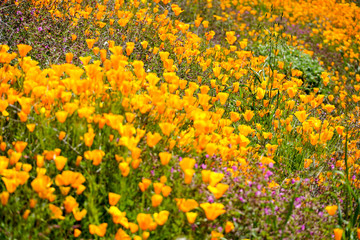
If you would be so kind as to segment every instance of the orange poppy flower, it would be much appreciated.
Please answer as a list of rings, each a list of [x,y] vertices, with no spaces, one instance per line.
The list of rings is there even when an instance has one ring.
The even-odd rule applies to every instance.
[[[208,143],[210,144],[207,144],[205,149],[207,154],[210,156],[213,156],[215,153],[217,149],[217,145],[213,143]]]
[[[213,193],[216,199],[218,199],[222,197],[225,192],[226,192],[229,187],[229,185],[220,183],[218,183],[215,188],[209,185],[208,187],[207,187],[209,191]]]
[[[87,213],[87,210],[85,209],[81,210],[83,211],[78,211],[80,210],[76,207],[74,208],[73,208],[72,212],[76,221],[80,221],[84,218]]]
[[[172,188],[169,186],[164,186],[161,191],[163,196],[165,197],[169,196],[170,192],[171,194]]]
[[[52,213],[52,217],[50,218],[54,219],[58,219],[63,220],[66,218],[63,216],[62,217],[63,212],[62,211],[60,208],[52,204],[49,204],[49,209],[50,209]]]
[[[163,199],[163,197],[159,194],[154,194],[151,199],[152,203],[153,208],[154,207],[158,207],[161,203]]]
[[[54,160],[55,162],[56,167],[60,172],[63,169],[67,161],[67,158],[66,158],[62,156],[56,156]]]
[[[256,93],[256,99],[260,100],[264,98],[265,94],[265,90],[259,87],[258,86]]]
[[[4,177],[2,177],[2,179],[5,185],[7,192],[11,193],[15,192],[16,189],[18,185],[17,182],[16,178],[11,179]]]
[[[148,132],[146,136],[147,136],[147,143],[149,147],[154,147],[161,139],[162,138],[160,134],[156,132],[157,133],[152,134],[151,132]]]
[[[226,210],[224,210],[224,205],[220,203],[211,203],[213,204],[207,203],[203,203],[199,205],[201,206],[200,207],[205,210],[205,214],[208,220],[212,221],[214,220],[220,215],[226,212]]]
[[[77,200],[71,196],[67,196],[65,199],[64,204],[63,202],[66,212],[67,213],[68,213],[72,212],[74,208],[77,208],[79,204],[75,201]]]
[[[328,206],[324,209],[327,211],[330,216],[334,216],[336,214],[338,207],[337,205],[331,205],[333,206]]]
[[[139,187],[143,193],[150,185],[151,183],[151,180],[149,179],[144,178],[142,181],[142,182],[139,183]]]
[[[172,154],[167,152],[162,152],[160,153],[159,154],[160,160],[162,165],[167,165],[169,162],[172,156]]]
[[[334,229],[335,240],[341,240],[342,238],[343,233],[343,229],[335,228],[337,229]]]
[[[235,112],[230,112],[230,120],[233,122],[238,122],[236,121],[240,120],[240,116],[239,113]]]
[[[143,231],[142,238],[143,240],[147,240],[149,238],[150,234],[149,232],[145,231],[144,233]]]
[[[23,152],[26,147],[28,143],[26,142],[21,141],[17,141],[15,144],[15,148],[16,152],[21,153]]]
[[[160,194],[164,185],[165,184],[161,183],[158,182],[153,184],[154,190],[154,191],[156,194]]]
[[[29,202],[30,208],[35,208],[36,204],[37,204],[37,200],[35,199],[30,199]]]
[[[154,213],[154,219],[157,224],[161,226],[165,224],[168,219],[169,213],[169,212],[165,210],[163,211],[162,211],[158,213]]]
[[[195,159],[185,157],[179,164],[182,170],[185,172],[186,169],[193,169],[196,162]]]
[[[127,162],[123,162],[119,164],[119,168],[121,172],[122,176],[127,177],[130,171],[130,168],[128,163]]]
[[[137,224],[130,222],[129,221],[129,226],[131,233],[134,233],[138,231],[139,227]]]
[[[19,52],[19,53],[21,57],[25,57],[32,48],[31,46],[22,44],[18,44],[20,45],[17,45]]]
[[[4,112],[8,106],[10,104],[5,100],[0,100],[0,112]]]
[[[62,141],[65,137],[66,136],[66,132],[62,131],[59,133],[59,140]]]
[[[17,163],[20,159],[22,155],[22,153],[19,153],[14,151],[14,152],[11,153],[10,160],[10,164],[13,165]]]
[[[84,66],[88,65],[89,61],[90,63],[91,57],[92,56],[88,56],[86,57],[79,57],[80,60]]]
[[[128,56],[132,53],[135,46],[136,45],[132,42],[127,42],[126,45],[126,52]]]
[[[150,224],[153,220],[150,214],[139,213],[137,216],[137,221],[139,225],[140,228],[144,231],[148,229],[150,225]]]
[[[306,120],[307,116],[306,111],[298,111],[294,113],[294,114],[299,121],[300,122],[302,123]]]
[[[222,173],[211,172],[209,176],[210,186],[214,187],[217,184],[224,178],[224,174]]]
[[[148,45],[148,42],[147,41],[143,41],[142,43],[141,41],[141,44],[144,50],[145,49],[146,49]]]
[[[22,217],[24,217],[22,218],[26,220],[30,214],[32,212],[28,209],[26,210],[25,211]]]
[[[167,136],[170,136],[170,133],[174,130],[175,126],[173,124],[169,123],[160,123],[159,125],[163,134]]]
[[[185,169],[184,174],[185,172],[185,184],[191,184],[193,176],[195,172],[195,170],[193,169]]]
[[[174,12],[175,16],[176,16],[180,15],[183,11],[178,5],[174,4],[173,5],[172,3],[171,8]]]
[[[186,213],[187,212],[188,212],[198,207],[199,205],[196,200],[192,199],[188,199],[186,200],[178,201],[179,205],[180,206],[178,206],[181,211]]]
[[[229,95],[229,94],[224,92],[220,92],[219,94],[218,92],[218,96],[220,100],[220,103],[223,105],[225,105],[226,102]]]
[[[69,112],[63,111],[59,111],[55,113],[55,115],[57,119],[60,123],[64,123],[66,120],[68,113]]]
[[[110,192],[108,195],[109,200],[109,204],[112,206],[116,205],[120,199],[121,197],[121,195],[114,193]]]
[[[90,234],[95,234],[99,236],[100,237],[104,237],[106,233],[106,230],[108,225],[107,223],[103,223],[98,226],[94,225],[95,224],[90,224],[89,226],[89,230]]]
[[[82,230],[76,229],[74,231],[74,237],[76,237],[76,238],[80,236],[82,232],[80,231]]]
[[[26,122],[27,120],[27,114],[22,111],[21,110],[18,114],[19,117],[21,122]]]
[[[204,183],[208,183],[210,179],[211,170],[202,170],[201,172],[202,176],[202,180]]]
[[[223,234],[216,231],[212,231],[211,233],[211,237],[210,240],[219,240],[223,238]]]
[[[27,124],[26,126],[29,131],[32,132],[33,132],[36,126],[36,124]]]
[[[85,133],[84,136],[84,140],[85,144],[87,147],[91,147],[92,146],[95,135],[96,134],[94,134],[92,129],[89,129],[89,132]]]
[[[231,32],[226,32],[226,39],[228,43],[232,45],[237,39],[236,35],[235,37],[235,32],[233,31],[229,31]]]
[[[66,53],[65,57],[66,55],[66,62],[70,64],[72,61],[74,55],[72,54],[74,53]]]
[[[225,227],[225,233],[228,233],[234,229],[235,227],[233,223],[229,221],[227,221]]]
[[[92,49],[94,44],[96,41],[95,39],[86,39],[86,42],[89,49]]]
[[[119,228],[117,232],[116,231],[115,240],[130,240],[132,239],[125,231],[120,228]]]
[[[186,216],[188,221],[190,224],[194,224],[195,221],[198,215],[198,213],[192,212],[186,212]]]
[[[252,119],[254,115],[253,111],[249,110],[246,110],[244,114],[243,115],[244,119],[248,122]]]
[[[4,206],[8,203],[9,195],[10,195],[9,192],[5,191],[3,191],[0,195],[1,204]]]

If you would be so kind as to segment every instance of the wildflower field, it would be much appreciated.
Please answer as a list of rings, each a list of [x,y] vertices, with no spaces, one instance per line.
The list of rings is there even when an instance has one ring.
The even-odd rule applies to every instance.
[[[135,239],[222,240],[269,239],[360,239],[360,4],[355,1],[313,0],[109,0],[2,0],[0,7],[0,239]]]

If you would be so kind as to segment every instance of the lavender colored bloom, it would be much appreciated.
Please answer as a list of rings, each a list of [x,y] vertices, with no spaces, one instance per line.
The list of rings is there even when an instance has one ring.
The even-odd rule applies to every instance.
[[[201,164],[202,169],[206,169],[206,164]]]
[[[264,209],[265,215],[270,215],[271,214],[271,210],[268,208],[266,208]]]
[[[42,27],[38,27],[38,31],[42,31],[44,29]]]
[[[197,170],[198,167],[198,164],[196,162],[194,166]]]
[[[197,226],[196,225],[196,224],[192,224],[191,227],[194,232]]]
[[[265,175],[266,179],[267,178],[273,175],[274,174],[270,171],[267,171]]]
[[[215,202],[214,201],[213,197],[211,196],[208,197],[208,202],[211,203]]]
[[[184,159],[181,157],[179,157],[179,161],[182,161]]]

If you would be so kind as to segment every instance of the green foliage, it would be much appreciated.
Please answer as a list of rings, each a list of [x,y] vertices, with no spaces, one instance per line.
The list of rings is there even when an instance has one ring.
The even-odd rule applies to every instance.
[[[305,84],[306,90],[309,90],[315,87],[319,87],[321,80],[321,74],[324,70],[319,61],[303,51],[291,46],[286,44],[283,40],[275,43],[269,41],[264,44],[255,45],[253,49],[256,56],[268,56],[268,61],[272,61],[276,67],[280,61],[284,63],[284,72],[291,72],[291,69],[299,70],[304,73],[301,77]],[[273,52],[270,51],[273,50]]]

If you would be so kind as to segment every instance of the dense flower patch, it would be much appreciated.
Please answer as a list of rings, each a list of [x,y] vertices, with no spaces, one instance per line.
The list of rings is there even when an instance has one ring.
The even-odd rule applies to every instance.
[[[353,3],[338,3],[334,1],[208,1],[132,0],[74,1],[19,0],[3,2],[0,8],[6,28],[1,29],[0,41],[0,173],[1,177],[0,188],[0,237],[8,239],[30,238],[39,239],[330,239],[360,239],[359,157],[359,103],[360,98],[359,39],[359,8]]]

